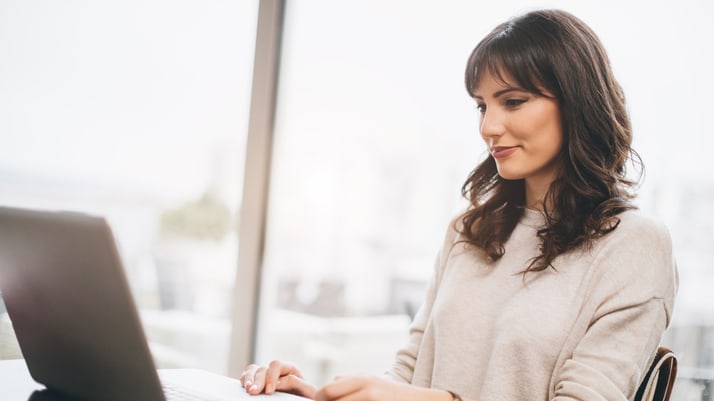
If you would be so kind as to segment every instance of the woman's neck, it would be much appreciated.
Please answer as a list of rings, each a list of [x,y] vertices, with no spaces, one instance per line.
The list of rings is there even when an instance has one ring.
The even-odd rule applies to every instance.
[[[552,180],[544,181],[539,181],[525,179],[525,204],[526,208],[534,210],[543,211],[545,208],[546,197]],[[548,204],[548,209],[552,209],[553,204]],[[548,201],[552,203],[552,199]]]

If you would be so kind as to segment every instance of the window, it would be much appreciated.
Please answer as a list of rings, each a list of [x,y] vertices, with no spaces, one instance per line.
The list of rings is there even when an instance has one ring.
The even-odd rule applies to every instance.
[[[69,1],[3,1],[0,6],[0,129],[0,203],[11,206],[75,210],[106,216],[113,228],[131,286],[137,300],[153,354],[159,367],[194,367],[226,372],[231,324],[230,315],[238,245],[236,225],[240,200],[257,16],[257,1],[236,2],[179,0],[129,1],[119,2]],[[0,321],[0,358],[20,357],[6,314]]]
[[[401,16],[404,4],[367,2],[339,3],[321,1],[287,3],[277,113],[263,284],[263,309],[258,352],[258,361],[274,356],[297,362],[306,376],[322,382],[347,371],[372,371],[389,366],[396,348],[405,341],[410,315],[418,305],[437,248],[445,232],[447,221],[461,206],[457,188],[482,148],[474,134],[476,127],[470,100],[463,94],[462,65],[471,46],[463,39],[444,43],[442,26],[431,26],[416,18]]]

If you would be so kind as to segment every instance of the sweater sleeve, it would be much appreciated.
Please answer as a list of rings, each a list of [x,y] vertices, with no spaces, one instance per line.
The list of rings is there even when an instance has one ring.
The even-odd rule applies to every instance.
[[[661,340],[664,331],[670,323],[677,286],[677,274],[672,255],[671,239],[665,228],[647,220],[632,222],[623,220],[595,258],[592,268],[595,269],[588,286],[587,300],[578,323],[583,327],[574,327],[571,339],[575,342],[572,354],[566,358],[552,380],[552,399],[560,401],[569,400],[627,400],[632,398]]]
[[[434,270],[429,281],[425,298],[414,318],[409,330],[409,338],[407,344],[397,352],[395,360],[390,370],[386,372],[387,376],[397,381],[408,383],[412,382],[415,366],[422,343],[422,338],[427,325],[430,319],[433,305],[436,297],[443,270],[454,243],[456,233],[452,228],[454,224],[451,224],[441,249],[438,254],[434,264]]]

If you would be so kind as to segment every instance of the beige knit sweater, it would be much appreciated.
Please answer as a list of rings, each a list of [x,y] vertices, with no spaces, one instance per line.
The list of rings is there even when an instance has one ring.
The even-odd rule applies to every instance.
[[[538,249],[536,230],[545,221],[539,212],[527,211],[505,246],[505,255],[494,264],[487,263],[480,252],[456,242],[459,236],[450,229],[438,258],[427,296],[412,325],[408,344],[398,352],[394,366],[388,373],[394,379],[419,386],[451,390],[476,401],[601,400],[615,401],[631,399],[670,321],[677,287],[677,273],[673,259],[671,241],[667,229],[634,210],[620,214],[621,222],[616,230],[598,240],[592,249],[568,253],[557,258],[552,269],[520,275]]]

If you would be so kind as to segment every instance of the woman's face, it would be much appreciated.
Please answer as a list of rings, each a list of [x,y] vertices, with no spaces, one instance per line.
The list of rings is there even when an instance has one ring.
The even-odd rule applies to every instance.
[[[486,71],[478,83],[475,92],[475,99],[481,114],[480,133],[496,163],[499,175],[506,180],[526,179],[526,202],[541,199],[556,176],[558,156],[562,147],[563,137],[560,114],[557,101],[553,98],[538,95],[519,87],[508,74],[502,74],[504,83],[495,78],[490,71]]]

